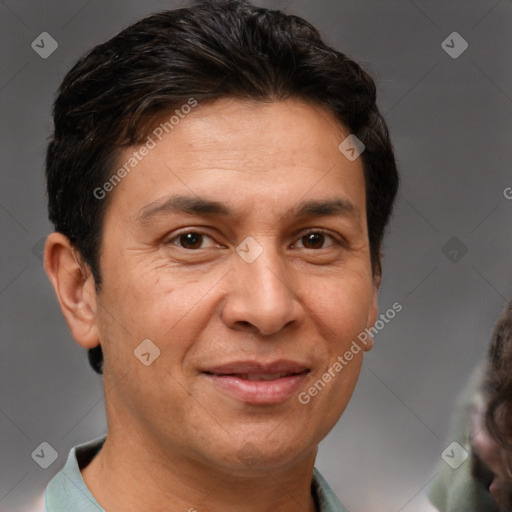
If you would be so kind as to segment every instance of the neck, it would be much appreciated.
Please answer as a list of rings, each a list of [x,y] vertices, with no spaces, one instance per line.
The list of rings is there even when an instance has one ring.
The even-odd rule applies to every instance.
[[[295,512],[299,510],[306,512],[315,512],[316,508],[311,492],[311,482],[316,450],[286,467],[237,470],[215,467],[176,449],[169,450],[149,441],[146,436],[137,435],[132,432],[128,435],[109,430],[109,434],[100,452],[82,471],[82,476],[91,493],[102,507],[109,512],[138,512],[142,510],[151,510],[155,512],[203,512],[238,512],[242,507],[245,512]]]

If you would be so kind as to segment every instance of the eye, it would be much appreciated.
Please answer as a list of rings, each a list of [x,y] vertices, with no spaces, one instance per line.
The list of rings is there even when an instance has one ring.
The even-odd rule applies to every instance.
[[[335,239],[335,237],[329,234],[322,231],[312,231],[302,236],[298,239],[299,247],[299,248],[312,249],[324,249],[333,245],[342,245],[339,241]],[[327,241],[328,245],[325,245]]]
[[[191,250],[195,250],[204,249],[210,247],[219,246],[211,237],[203,233],[195,231],[187,231],[176,235],[167,242],[184,249]],[[325,249],[334,245],[341,245],[341,242],[337,240],[334,236],[322,231],[312,231],[299,238],[295,245],[297,247],[312,250],[316,250]]]
[[[209,246],[213,246],[218,245],[214,243],[212,238],[205,234],[193,231],[190,231],[181,233],[169,240],[169,243],[185,249],[191,250],[204,249],[203,243],[209,240],[211,242]]]

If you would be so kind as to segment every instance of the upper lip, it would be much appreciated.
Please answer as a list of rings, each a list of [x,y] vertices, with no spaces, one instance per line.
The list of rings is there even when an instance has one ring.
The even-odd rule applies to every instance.
[[[202,371],[204,372],[218,375],[241,374],[271,374],[278,373],[297,374],[309,371],[308,367],[300,363],[288,360],[278,360],[270,363],[263,363],[256,361],[236,361],[208,368]]]

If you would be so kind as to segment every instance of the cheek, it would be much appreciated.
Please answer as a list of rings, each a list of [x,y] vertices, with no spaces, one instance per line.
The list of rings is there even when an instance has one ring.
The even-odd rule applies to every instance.
[[[367,327],[372,315],[372,310],[374,294],[374,288],[371,279],[356,274],[352,279],[332,279],[324,281],[323,285],[315,286],[315,291],[311,296],[309,303],[314,314],[326,327],[325,332],[328,339],[340,340],[346,342],[353,339]]]
[[[217,271],[200,274],[182,269],[178,272],[168,266],[154,264],[150,267],[142,265],[137,265],[118,267],[109,274],[109,282],[105,282],[102,297],[100,336],[102,342],[122,366],[138,364],[134,357],[134,350],[146,339],[151,340],[161,352],[160,362],[178,364],[184,357],[214,313],[211,297],[215,295],[215,288],[221,281],[223,274]]]
[[[158,266],[157,262],[150,265],[131,262],[125,262],[111,271],[109,283],[105,283],[105,297],[111,307],[119,316],[125,326],[135,335],[158,336],[162,335],[162,330],[171,329],[175,323],[192,308],[200,291],[195,283],[185,277],[173,274],[163,265]]]
[[[323,427],[326,434],[337,421],[349,402],[358,378],[366,345],[358,337],[368,325],[369,312],[372,308],[374,293],[373,281],[357,274],[353,279],[345,279],[331,280],[318,289],[314,300],[310,304],[319,334],[323,339],[323,343],[318,343],[314,349],[319,366],[306,388],[307,399],[313,415],[317,415],[325,420]]]

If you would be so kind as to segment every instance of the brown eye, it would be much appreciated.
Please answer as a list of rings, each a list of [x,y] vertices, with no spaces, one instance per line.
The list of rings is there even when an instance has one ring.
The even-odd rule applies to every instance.
[[[184,249],[193,250],[201,249],[205,248],[204,245],[207,240],[214,241],[208,236],[194,231],[190,231],[179,234],[167,242]]]
[[[311,232],[299,238],[301,248],[310,249],[323,249],[328,247],[332,245],[336,242],[333,236],[326,233],[320,232]]]
[[[322,248],[323,244],[325,240],[325,236],[321,233],[311,233],[301,238],[303,243],[304,247],[313,249],[317,249]]]
[[[203,240],[203,235],[193,232],[188,232],[190,233],[181,234],[178,238],[180,244],[182,248],[189,249],[199,249]]]

